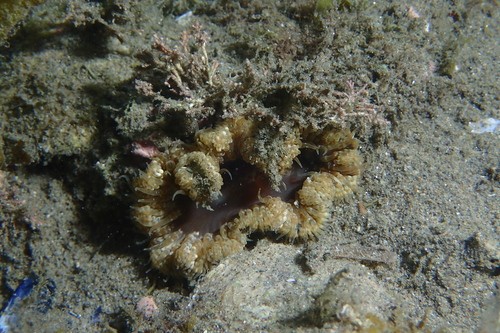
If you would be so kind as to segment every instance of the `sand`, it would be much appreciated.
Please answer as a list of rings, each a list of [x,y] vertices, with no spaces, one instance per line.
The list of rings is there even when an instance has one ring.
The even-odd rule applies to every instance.
[[[33,8],[4,41],[1,51],[0,220],[2,329],[6,332],[345,332],[357,331],[394,332],[490,332],[499,331],[500,301],[498,294],[499,256],[499,130],[493,126],[480,134],[472,124],[489,118],[500,119],[498,91],[499,11],[496,1],[402,1],[277,2],[273,1],[183,1],[97,2],[49,0]],[[283,102],[304,83],[314,110],[322,90],[345,92],[350,81],[359,90],[366,89],[369,102],[378,111],[376,121],[364,117],[344,119],[346,124],[356,131],[365,167],[357,195],[336,207],[330,223],[316,242],[289,244],[270,238],[256,237],[247,250],[227,258],[198,282],[174,281],[149,268],[146,236],[139,233],[128,211],[134,200],[130,183],[147,161],[130,155],[132,142],[153,138],[159,147],[169,138],[189,140],[194,122],[207,110],[187,116],[180,105],[180,119],[154,113],[151,101],[134,90],[134,80],[159,80],[144,65],[150,63],[154,38],[162,38],[169,47],[180,46],[182,34],[197,22],[209,36],[207,47],[211,61],[218,64],[218,74],[227,78],[245,68],[246,58],[254,69],[259,83],[247,100],[273,111],[293,113],[308,122],[304,109]],[[136,306],[147,295],[156,303],[147,314]],[[14,291],[24,282],[26,296],[14,298]],[[206,98],[205,90],[193,89],[195,97]]]

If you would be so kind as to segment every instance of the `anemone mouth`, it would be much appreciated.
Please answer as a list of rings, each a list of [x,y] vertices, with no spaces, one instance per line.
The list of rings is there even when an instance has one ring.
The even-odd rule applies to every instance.
[[[224,182],[219,197],[211,202],[208,208],[198,204],[185,195],[176,195],[174,200],[183,214],[172,223],[173,229],[182,231],[186,234],[196,232],[202,235],[209,233],[217,233],[224,224],[235,219],[242,210],[249,209],[260,203],[260,198],[268,196],[277,197],[288,203],[294,202],[296,194],[309,174],[311,164],[304,161],[295,162],[289,172],[282,177],[282,184],[279,191],[274,190],[268,176],[256,167],[241,160],[225,162],[221,167]]]

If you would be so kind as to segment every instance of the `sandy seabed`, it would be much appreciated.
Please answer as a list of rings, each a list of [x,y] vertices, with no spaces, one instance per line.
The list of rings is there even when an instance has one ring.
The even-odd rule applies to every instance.
[[[6,332],[386,332],[492,332],[499,330],[500,304],[498,285],[499,265],[499,132],[495,124],[500,119],[498,90],[499,14],[497,1],[333,1],[123,1],[97,2],[48,0],[32,9],[10,34],[1,50],[0,223],[2,329]],[[209,36],[208,53],[221,76],[229,78],[249,63],[255,68],[259,84],[247,99],[268,113],[286,117],[287,111],[310,121],[291,96],[302,83],[311,95],[327,91],[345,91],[346,81],[362,87],[384,121],[346,119],[346,124],[357,132],[364,161],[362,181],[355,196],[334,210],[331,221],[315,242],[288,244],[273,239],[256,237],[246,251],[228,257],[201,279],[191,283],[169,279],[150,269],[147,237],[139,233],[128,211],[134,200],[130,184],[147,162],[130,154],[132,143],[152,138],[159,147],[168,138],[190,138],[193,124],[207,112],[217,119],[217,106],[200,103],[200,114],[189,114],[181,102],[173,121],[170,113],[156,115],[154,103],[140,96],[134,88],[135,79],[158,81],[158,72],[143,70],[151,62],[153,41],[160,36],[170,47],[181,44],[182,33],[198,23]],[[157,308],[136,308],[144,296],[151,296]],[[206,97],[206,92],[194,87],[195,102]],[[490,117],[490,127],[473,125]],[[309,99],[313,109],[323,99]]]

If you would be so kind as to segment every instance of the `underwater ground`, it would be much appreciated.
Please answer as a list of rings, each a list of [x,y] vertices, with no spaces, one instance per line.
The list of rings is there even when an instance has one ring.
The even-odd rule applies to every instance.
[[[10,17],[0,28],[0,130],[0,304],[0,332],[500,332],[499,259],[499,169],[499,3],[493,0],[429,1],[223,1],[73,1],[49,0],[6,4],[1,15]],[[361,180],[355,195],[337,203],[326,226],[316,240],[289,242],[272,235],[251,235],[245,251],[227,257],[201,278],[189,280],[168,277],[151,268],[148,251],[148,236],[140,232],[130,214],[135,201],[133,182],[150,161],[144,149],[161,149],[177,139],[189,145],[198,131],[240,115],[278,126],[334,126],[351,129],[358,139],[363,162]],[[262,137],[262,150],[279,151],[281,141]],[[164,59],[181,59],[181,67]]]

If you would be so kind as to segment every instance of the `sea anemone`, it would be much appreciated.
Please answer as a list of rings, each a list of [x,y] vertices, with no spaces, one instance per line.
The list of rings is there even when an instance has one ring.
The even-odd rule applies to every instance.
[[[309,128],[292,129],[281,131],[270,129],[261,122],[239,117],[226,120],[214,128],[198,131],[192,144],[173,142],[161,153],[154,156],[145,171],[135,181],[137,200],[133,210],[135,219],[141,229],[149,234],[151,241],[149,250],[153,267],[170,276],[182,276],[193,279],[205,273],[225,257],[242,250],[246,246],[249,235],[256,232],[266,235],[275,235],[288,241],[306,241],[316,238],[329,218],[335,203],[350,196],[356,187],[360,173],[361,158],[357,149],[357,141],[350,131],[333,127],[317,130]]]

